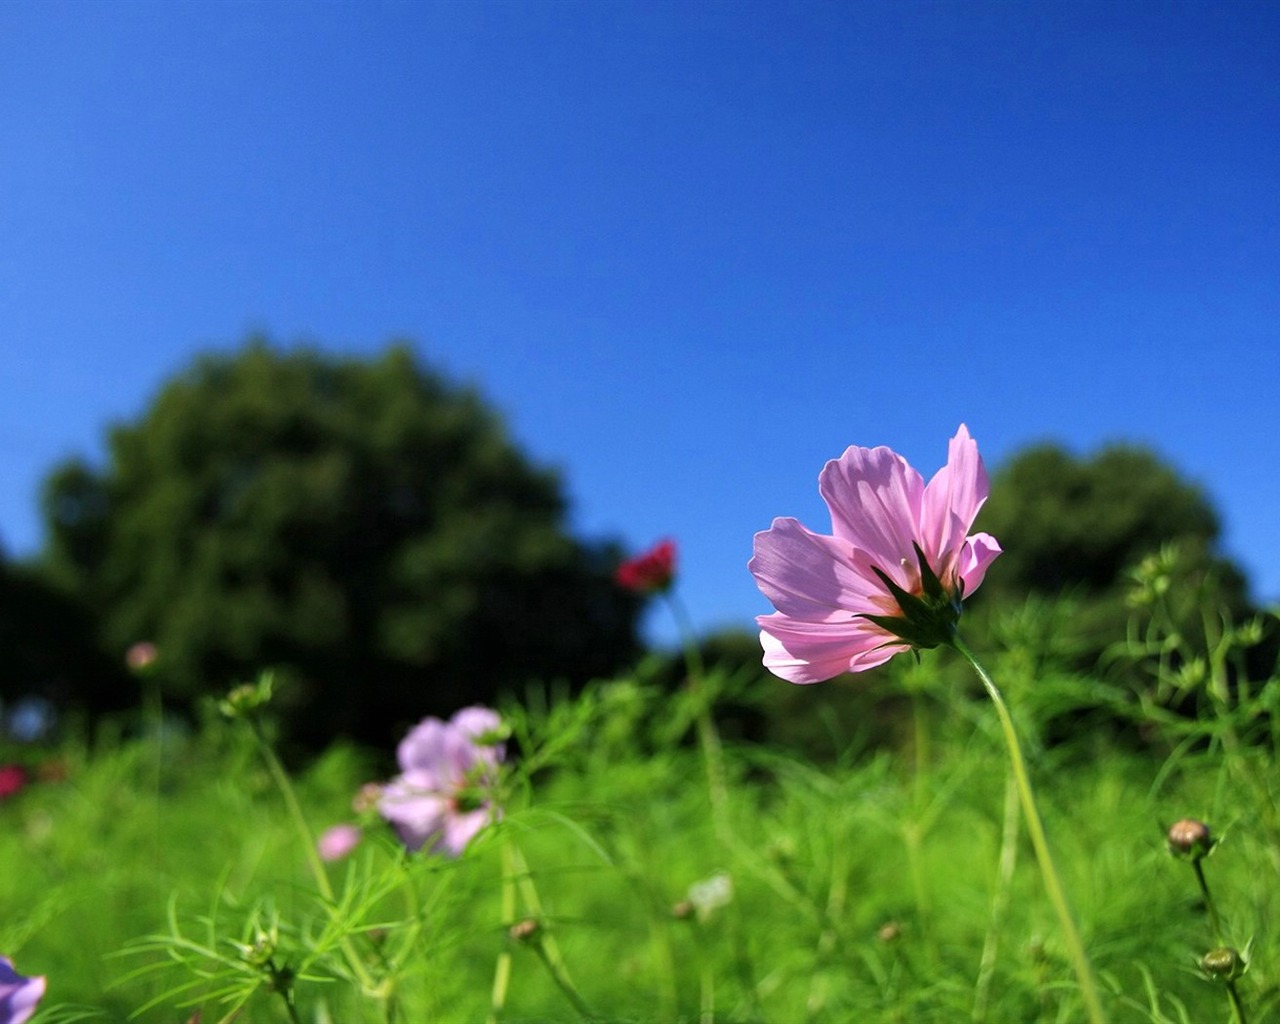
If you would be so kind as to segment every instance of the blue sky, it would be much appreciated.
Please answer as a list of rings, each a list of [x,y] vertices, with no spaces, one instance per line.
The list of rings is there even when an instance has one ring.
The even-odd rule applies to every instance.
[[[827,528],[815,476],[849,444],[891,444],[930,475],[958,423],[967,421],[991,466],[1030,443],[1052,438],[1083,454],[1112,439],[1147,443],[1209,492],[1224,516],[1226,549],[1247,568],[1259,599],[1280,599],[1280,252],[1280,7],[1272,3],[573,3],[142,3],[0,3],[0,545],[13,558],[39,548],[38,482],[63,457],[101,458],[106,424],[137,417],[162,383],[206,349],[234,349],[249,334],[373,355],[394,337],[412,340],[427,363],[482,388],[531,457],[563,471],[579,534],[617,537],[638,548],[669,534],[682,544],[682,594],[700,628],[744,624],[768,609],[745,569],[753,534],[784,514]],[[658,607],[649,626],[660,639],[672,633]]]

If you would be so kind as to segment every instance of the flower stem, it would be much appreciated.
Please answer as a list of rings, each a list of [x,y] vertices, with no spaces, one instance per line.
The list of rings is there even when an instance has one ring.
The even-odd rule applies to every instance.
[[[331,910],[337,907],[336,896],[323,863],[318,853],[315,836],[305,816],[291,781],[273,748],[251,716],[245,716],[245,721],[266,764],[268,771],[282,796],[297,832],[303,841],[309,868],[321,895]],[[380,998],[382,993],[347,934],[342,934],[339,942],[350,967],[365,992]]]
[[[696,727],[708,781],[709,796],[714,830],[722,845],[729,845],[732,839],[728,819],[728,794],[722,747],[704,684],[705,670],[692,622],[683,605],[673,591],[668,591],[666,596],[679,630],[686,664],[687,688],[696,701]]]
[[[1220,946],[1224,944],[1223,935],[1220,920],[1203,871],[1202,858],[1195,858],[1192,863],[1207,911],[1215,943]]]
[[[1006,781],[1004,815],[997,887],[992,903],[991,918],[981,957],[975,989],[974,1007],[972,1017],[974,1024],[984,1024],[988,1008],[991,982],[998,957],[1000,934],[1011,897],[1013,877],[1017,858],[1017,839],[1020,826],[1020,804],[1016,782],[1011,771]]]
[[[512,955],[509,946],[504,944],[497,957],[491,990],[490,1013],[487,1019],[488,1024],[496,1024],[504,1008],[511,976]],[[503,873],[501,913],[504,924],[509,925],[514,922],[516,914],[516,869],[512,843],[509,838],[503,841],[502,852]]]
[[[1235,985],[1234,981],[1228,981],[1226,986],[1233,1013],[1234,1024],[1247,1024],[1244,1007]]]
[[[1012,769],[1027,827],[1048,897],[1056,913],[1085,1004],[1089,1020],[1094,1024],[1103,1024],[1105,1017],[1090,963],[1077,929],[1054,865],[1013,720],[999,689],[973,653],[958,635],[953,634],[949,642],[973,667],[995,706],[1009,754]]]

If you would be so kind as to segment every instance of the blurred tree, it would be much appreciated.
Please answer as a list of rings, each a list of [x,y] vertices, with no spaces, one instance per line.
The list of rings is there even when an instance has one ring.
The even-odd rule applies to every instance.
[[[124,709],[136,703],[139,690],[118,659],[109,659],[98,650],[91,617],[81,603],[52,587],[32,568],[0,560],[0,699],[7,718],[17,702],[34,698],[58,708],[96,713]]]
[[[975,616],[961,628],[985,628],[990,612],[1030,598],[1065,597],[1073,603],[1072,639],[1056,638],[1058,645],[1076,647],[1078,665],[1092,667],[1104,650],[1123,636],[1134,611],[1127,599],[1132,587],[1131,575],[1143,558],[1172,543],[1178,552],[1176,577],[1186,589],[1203,594],[1202,608],[1219,609],[1237,618],[1250,614],[1246,579],[1239,567],[1218,552],[1219,518],[1206,494],[1147,449],[1126,445],[1104,447],[1091,457],[1078,459],[1057,445],[1047,444],[1026,449],[993,473],[991,495],[976,526],[993,534],[1004,548],[974,599]]]
[[[528,462],[475,392],[453,386],[416,363],[408,347],[393,347],[375,361],[332,358],[306,349],[281,353],[256,340],[235,356],[207,356],[165,386],[141,421],[111,430],[109,464],[100,472],[76,460],[55,470],[45,485],[46,572],[99,617],[101,642],[115,653],[144,638],[159,646],[165,692],[183,699],[224,687],[270,664],[284,668],[284,700],[294,705],[290,733],[317,743],[339,733],[382,743],[425,713],[441,714],[541,676],[577,682],[615,670],[635,656],[637,600],[611,584],[617,549],[577,542],[564,532],[565,505],[557,476]]]

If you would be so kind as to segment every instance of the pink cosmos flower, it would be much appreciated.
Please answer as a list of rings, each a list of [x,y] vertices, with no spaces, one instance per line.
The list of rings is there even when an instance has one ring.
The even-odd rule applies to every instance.
[[[144,674],[154,666],[158,659],[159,653],[155,644],[148,641],[143,641],[132,644],[127,651],[125,657],[127,667],[132,671],[139,674]]]
[[[362,835],[361,828],[352,824],[338,824],[327,829],[317,840],[317,851],[322,860],[329,862],[340,860],[349,855],[360,842]]]
[[[401,741],[397,754],[402,773],[382,788],[379,800],[379,813],[393,825],[405,846],[414,851],[425,847],[456,857],[495,814],[490,795],[505,749],[496,739],[502,724],[496,712],[479,706],[459,710],[448,722],[432,717],[426,718]]]
[[[24,1024],[33,1014],[46,989],[46,979],[42,977],[25,977],[18,974],[9,958],[0,956],[0,1024]]]
[[[947,462],[926,485],[918,472],[890,448],[849,447],[840,459],[828,462],[819,476],[819,490],[831,513],[833,535],[817,535],[792,518],[776,518],[770,529],[756,535],[750,569],[762,591],[777,610],[758,618],[766,668],[793,683],[812,683],[882,664],[898,652],[947,643],[959,616],[962,600],[978,588],[1001,547],[988,533],[968,534],[990,488],[976,445],[963,423],[949,445]]]
[[[623,562],[616,571],[615,580],[621,587],[641,594],[661,593],[669,589],[674,580],[676,551],[675,541],[664,539],[645,552]]]

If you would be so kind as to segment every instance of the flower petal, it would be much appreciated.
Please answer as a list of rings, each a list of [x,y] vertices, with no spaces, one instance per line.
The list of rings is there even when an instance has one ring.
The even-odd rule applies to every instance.
[[[846,541],[813,533],[795,519],[777,518],[769,530],[755,535],[754,554],[748,565],[760,589],[779,612],[810,622],[848,621],[852,613],[880,610],[869,601],[884,590],[883,584],[872,574],[860,573],[848,559],[853,550]]]
[[[873,623],[863,619],[855,619],[841,623],[822,623],[802,622],[778,613],[756,618],[761,630],[760,639],[764,653],[763,663],[770,671],[789,682],[806,684],[825,681],[845,672],[858,671],[881,664],[908,647]]]
[[[947,462],[934,476],[924,490],[921,520],[921,534],[922,546],[931,566],[943,570],[958,554],[966,536],[989,493],[989,481],[975,441],[971,438],[965,425],[961,424],[956,434],[949,442]]]
[[[402,770],[406,772],[419,770],[434,771],[447,759],[446,749],[450,731],[446,723],[437,718],[427,717],[412,729],[399,744],[397,750],[397,758]]]
[[[445,821],[442,833],[435,848],[455,857],[459,856],[471,841],[490,822],[490,812],[488,806],[473,811],[453,814]]]
[[[966,598],[981,585],[988,567],[1003,550],[993,536],[986,533],[979,533],[973,535],[966,540],[959,559],[957,571],[963,587],[963,593]]]
[[[445,828],[449,809],[449,800],[431,789],[435,781],[429,776],[421,773],[408,772],[384,786],[379,803],[379,813],[393,825],[401,840],[410,851],[416,851]]]
[[[828,462],[819,475],[819,490],[831,513],[834,536],[866,552],[871,561],[905,587],[909,581],[900,577],[903,558],[914,564],[915,524],[919,521],[924,487],[922,477],[902,457],[885,446],[870,449],[851,446],[839,459]]]

